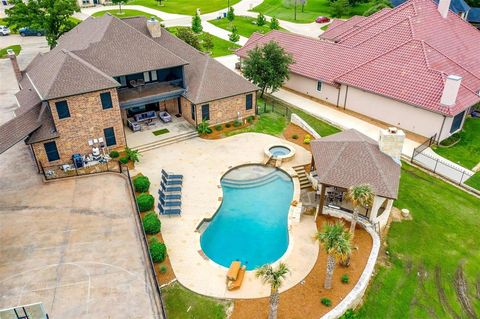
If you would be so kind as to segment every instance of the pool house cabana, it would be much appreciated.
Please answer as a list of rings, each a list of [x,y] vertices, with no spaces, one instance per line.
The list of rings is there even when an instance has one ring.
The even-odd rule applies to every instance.
[[[385,225],[393,205],[393,201],[397,198],[400,174],[400,162],[380,150],[379,144],[374,140],[353,129],[312,141],[311,146],[313,156],[310,177],[320,198],[315,218],[320,214],[334,214],[340,211],[352,213],[353,209],[352,203],[347,200],[348,187],[364,184],[370,184],[375,195],[372,207],[360,208],[358,215],[374,224],[379,223],[381,228]]]

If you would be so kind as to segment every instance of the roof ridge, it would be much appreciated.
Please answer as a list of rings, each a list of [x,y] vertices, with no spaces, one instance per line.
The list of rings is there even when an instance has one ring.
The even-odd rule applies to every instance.
[[[93,65],[81,58],[79,56],[72,52],[65,49],[62,49],[62,51],[70,57],[74,58],[74,59],[83,64],[94,71],[106,78],[110,81],[116,83],[116,85],[119,85],[117,81],[113,79],[113,78],[102,71]]]
[[[205,82],[204,79],[207,69],[207,67],[210,61],[209,62],[210,58],[209,60],[208,56],[205,62],[204,67],[202,71],[201,77],[199,78],[200,84],[200,86],[197,92],[197,95],[195,96],[195,100],[199,100],[198,99],[200,95],[200,91],[201,93]]]
[[[382,182],[384,187],[388,190],[390,196],[393,192],[390,188],[386,179],[385,173],[380,164],[378,161],[377,156],[375,156],[374,152],[373,154],[372,147],[375,147],[379,149],[379,145],[374,145],[369,143],[365,141],[364,144],[365,142],[368,146],[364,148],[366,148],[368,153],[370,154],[376,168],[379,173]],[[381,154],[380,156],[384,155],[388,157],[389,159],[393,161],[393,159],[388,155],[384,153],[379,150]],[[377,194],[379,190],[376,190]]]
[[[323,176],[325,176],[329,171],[332,167],[333,165],[337,163],[338,160],[343,153],[343,152],[346,148],[348,143],[347,141],[336,141],[336,143],[340,143],[342,144],[341,147],[337,153],[336,157],[330,163],[323,171],[324,172]],[[318,172],[317,173],[318,175]]]

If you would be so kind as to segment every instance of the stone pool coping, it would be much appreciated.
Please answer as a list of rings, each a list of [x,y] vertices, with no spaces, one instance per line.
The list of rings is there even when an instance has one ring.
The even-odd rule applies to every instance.
[[[270,296],[270,288],[254,276],[254,271],[247,271],[242,287],[235,291],[227,291],[225,283],[226,268],[215,263],[201,253],[200,240],[200,233],[195,231],[202,219],[212,217],[221,203],[223,195],[219,180],[228,169],[241,165],[264,163],[264,146],[272,143],[285,144],[295,148],[296,154],[292,160],[283,164],[283,168],[290,175],[294,174],[292,166],[310,164],[311,154],[301,147],[279,138],[267,135],[254,133],[246,133],[215,141],[197,138],[156,149],[144,153],[140,163],[135,168],[150,178],[151,183],[150,192],[156,196],[160,180],[161,169],[185,175],[182,196],[182,216],[160,216],[162,223],[162,235],[166,243],[172,266],[178,281],[190,290],[201,294],[218,298],[258,298]],[[316,229],[313,216],[302,216],[300,223],[293,223],[289,214],[289,247],[279,261],[286,262],[292,273],[287,277],[280,291],[285,291],[302,281],[314,267],[319,251],[319,245],[313,239]],[[294,178],[294,199],[298,200],[300,195],[300,187],[298,179]]]

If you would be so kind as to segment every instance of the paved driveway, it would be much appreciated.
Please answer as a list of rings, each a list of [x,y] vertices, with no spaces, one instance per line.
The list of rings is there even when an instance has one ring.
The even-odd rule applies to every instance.
[[[126,181],[118,175],[100,175],[71,180],[65,180],[44,184],[36,171],[27,146],[20,142],[0,156],[0,309],[30,303],[43,302],[51,318],[158,318],[155,295],[146,274],[145,257],[142,252],[141,242],[137,230]],[[8,58],[0,61],[0,125],[12,118],[15,107],[14,93],[18,90]],[[18,57],[22,67],[39,51],[45,50],[45,41],[26,44],[27,49]],[[34,41],[42,38],[24,38]],[[1,39],[14,39],[12,35]]]

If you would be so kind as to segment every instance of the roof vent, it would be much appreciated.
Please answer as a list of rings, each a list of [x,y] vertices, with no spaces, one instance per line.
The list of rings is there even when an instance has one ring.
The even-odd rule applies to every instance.
[[[446,80],[445,82],[443,91],[440,102],[443,105],[447,106],[451,106],[455,105],[460,87],[462,79],[462,77],[461,76],[453,75],[449,75]]]
[[[447,18],[451,1],[452,0],[440,0],[438,6],[438,10],[443,18]]]
[[[157,38],[161,36],[161,27],[159,22],[155,17],[151,17],[151,18],[147,20],[147,28],[152,38]]]

